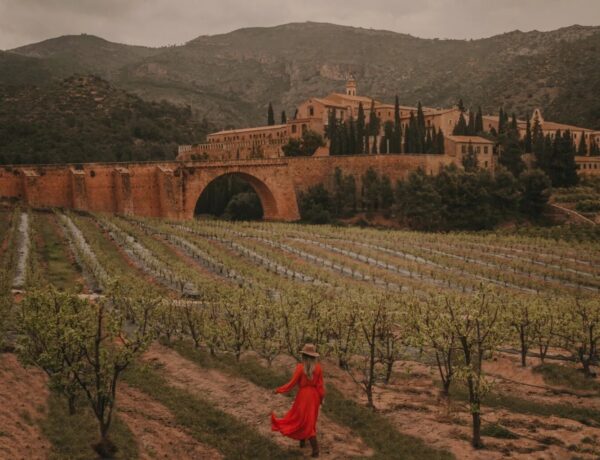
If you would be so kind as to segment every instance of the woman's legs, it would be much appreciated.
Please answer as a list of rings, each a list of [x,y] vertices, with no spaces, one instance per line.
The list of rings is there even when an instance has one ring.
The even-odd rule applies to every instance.
[[[316,436],[309,438],[309,441],[312,448],[312,457],[318,457],[319,455],[319,449],[317,440]]]

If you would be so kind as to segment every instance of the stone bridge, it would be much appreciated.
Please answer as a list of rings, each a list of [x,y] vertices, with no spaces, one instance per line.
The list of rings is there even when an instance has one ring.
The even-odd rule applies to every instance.
[[[360,178],[369,167],[389,176],[393,183],[418,167],[435,174],[442,165],[450,163],[455,159],[446,155],[358,155],[221,161],[212,161],[120,163],[97,163],[33,166],[0,166],[0,198],[18,200],[34,208],[49,208],[54,207],[88,211],[178,219],[193,219],[196,204],[203,191],[213,180],[226,175],[235,175],[244,179],[254,188],[261,201],[265,220],[293,221],[300,219],[296,194],[320,183],[331,188],[335,169],[340,168],[344,174],[354,174],[360,194]]]

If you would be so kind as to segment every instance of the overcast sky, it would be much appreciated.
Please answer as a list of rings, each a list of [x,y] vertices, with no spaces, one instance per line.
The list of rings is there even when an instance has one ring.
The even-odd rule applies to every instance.
[[[223,33],[243,27],[277,25],[289,22],[315,21],[389,30],[406,33],[425,38],[481,38],[517,29],[524,30],[549,30],[574,24],[589,25],[600,25],[600,0],[0,0],[0,49],[8,49],[60,35],[86,33],[100,36],[114,42],[155,46],[183,43],[200,35]]]

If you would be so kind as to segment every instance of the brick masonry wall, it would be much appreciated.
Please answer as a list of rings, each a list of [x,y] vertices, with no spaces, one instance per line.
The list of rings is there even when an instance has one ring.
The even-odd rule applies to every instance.
[[[348,156],[250,160],[221,162],[185,162],[96,164],[7,167],[0,167],[0,197],[20,199],[33,207],[54,207],[112,213],[131,214],[143,216],[191,219],[193,215],[196,202],[204,189],[211,181],[225,174],[235,174],[244,178],[254,187],[262,201],[266,220],[297,220],[299,216],[297,204],[297,193],[319,183],[331,188],[336,167],[340,167],[344,174],[354,174],[360,191],[360,178],[370,166],[380,174],[387,174],[393,182],[419,167],[430,173],[436,173],[442,165],[452,161],[449,157],[432,155],[365,155],[361,156]]]

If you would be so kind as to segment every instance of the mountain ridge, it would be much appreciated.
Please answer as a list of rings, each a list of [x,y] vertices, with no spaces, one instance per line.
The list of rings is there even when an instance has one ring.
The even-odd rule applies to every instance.
[[[346,74],[353,73],[358,80],[359,93],[390,101],[398,94],[403,104],[414,105],[420,100],[426,105],[447,106],[462,98],[467,105],[481,105],[486,112],[495,112],[501,105],[521,116],[539,106],[548,117],[560,121],[600,129],[600,74],[600,27],[574,25],[546,32],[517,30],[476,40],[428,39],[391,31],[361,28],[317,22],[283,24],[278,26],[243,28],[219,35],[201,35],[181,45],[155,48],[115,43],[92,35],[58,37],[11,50],[4,54],[38,60],[7,63],[10,59],[0,54],[1,73],[0,82],[14,84],[16,78],[8,81],[13,68],[18,67],[21,75],[40,84],[65,77],[73,73],[93,73],[128,91],[148,100],[159,101],[163,99],[181,105],[190,105],[198,116],[214,120],[221,128],[263,124],[268,103],[272,102],[277,111],[286,110],[290,116],[298,103],[307,98],[342,90]],[[46,77],[36,78],[27,75],[26,68],[30,63],[33,75],[43,67]]]

